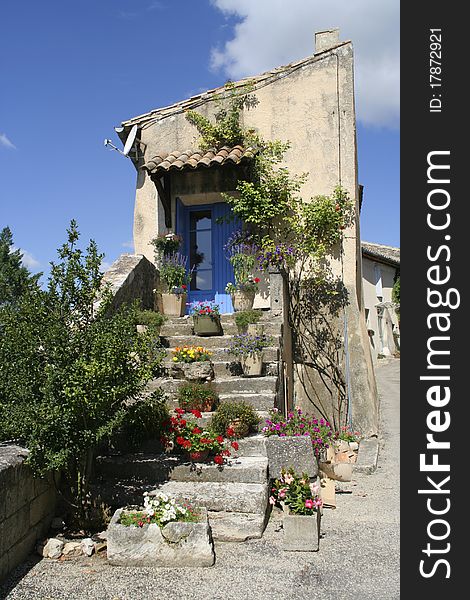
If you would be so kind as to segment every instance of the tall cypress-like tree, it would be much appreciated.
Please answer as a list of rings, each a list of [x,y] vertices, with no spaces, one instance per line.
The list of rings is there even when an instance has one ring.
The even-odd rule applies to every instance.
[[[13,251],[13,238],[12,233],[9,227],[5,227],[0,233],[0,305],[6,302],[12,302],[18,300],[26,291],[36,287],[39,278],[41,274],[32,275],[28,269],[22,262],[23,256],[19,249]]]

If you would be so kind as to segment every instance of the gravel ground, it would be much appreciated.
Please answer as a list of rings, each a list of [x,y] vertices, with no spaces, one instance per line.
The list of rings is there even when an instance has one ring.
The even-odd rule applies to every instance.
[[[322,536],[319,553],[285,552],[281,549],[282,535],[280,514],[273,512],[263,538],[242,543],[216,543],[216,565],[210,568],[129,568],[108,566],[105,556],[82,557],[61,562],[32,557],[13,572],[0,589],[0,598],[11,600],[200,600],[240,600],[245,598],[291,600],[301,597],[326,600],[360,599],[365,600],[395,600],[399,595],[399,359],[389,359],[379,362],[377,377],[381,401],[382,428],[378,466],[372,475],[355,473],[349,488],[353,492],[336,495],[336,509],[325,509],[322,521]]]

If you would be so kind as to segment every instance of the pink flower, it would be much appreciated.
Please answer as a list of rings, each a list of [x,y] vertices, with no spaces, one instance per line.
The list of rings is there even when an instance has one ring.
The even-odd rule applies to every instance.
[[[307,499],[305,502],[305,507],[309,509],[312,509],[314,506],[314,501],[310,499]]]
[[[269,501],[269,502],[271,505],[275,505],[276,501],[274,497],[272,496],[270,496]]]
[[[314,501],[314,506],[318,508],[322,507],[323,503],[322,499],[318,498],[315,500]]]
[[[316,495],[319,493],[320,489],[320,487],[318,483],[310,483],[309,486],[312,493],[312,495]]]
[[[281,488],[283,489],[279,490],[279,498],[283,499],[284,498],[285,498],[287,491],[285,488]]]
[[[290,485],[294,480],[294,479],[291,475],[287,474],[285,474],[284,477],[284,482],[288,485]]]

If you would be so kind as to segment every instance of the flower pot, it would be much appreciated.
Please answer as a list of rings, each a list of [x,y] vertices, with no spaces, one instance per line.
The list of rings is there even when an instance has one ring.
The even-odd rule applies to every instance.
[[[235,434],[231,437],[238,438],[242,438],[247,436],[249,432],[250,428],[248,424],[244,422],[240,419],[235,419],[234,421],[230,422],[227,429],[233,429]]]
[[[234,311],[251,310],[253,306],[255,297],[255,293],[253,290],[252,292],[242,291],[239,290],[232,293],[232,303]]]
[[[256,353],[254,354],[240,357],[240,361],[242,368],[244,376],[260,376],[262,372],[263,362],[263,353]]]
[[[192,462],[205,462],[208,460],[209,456],[209,450],[205,450],[201,451],[191,451],[185,452],[186,455],[188,459]]]
[[[294,514],[289,511],[283,515],[283,529],[284,533],[283,544],[283,550],[288,551],[319,551],[319,546],[321,514],[318,510],[311,515],[298,515]]]
[[[253,323],[249,323],[247,327],[247,331],[248,335],[259,336],[261,336],[264,332],[264,326],[263,324]]]
[[[222,335],[222,329],[219,315],[193,315],[193,323],[194,331],[195,335],[202,336],[207,336]]]
[[[187,294],[180,294],[162,293],[162,302],[163,314],[170,316],[184,316],[186,311],[186,304]]]

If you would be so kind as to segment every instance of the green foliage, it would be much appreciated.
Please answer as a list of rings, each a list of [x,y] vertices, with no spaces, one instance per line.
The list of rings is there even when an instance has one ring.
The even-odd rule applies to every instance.
[[[244,311],[239,311],[235,313],[235,322],[239,330],[245,330],[249,324],[256,323],[259,321],[262,315],[262,310],[246,310]]]
[[[156,311],[150,310],[151,309],[146,310],[136,309],[136,324],[145,325],[152,329],[152,333],[157,334],[159,333],[161,327],[167,319],[164,315]]]
[[[241,424],[248,426],[249,429],[254,429],[258,425],[260,420],[256,411],[251,405],[243,401],[225,402],[220,404],[212,417],[209,427],[216,435],[227,436],[227,429],[234,424],[235,421],[240,421]]]
[[[319,483],[311,483],[307,473],[299,474],[291,468],[287,470],[283,468],[281,471],[281,476],[273,482],[271,490],[272,494],[270,501],[272,503],[278,503],[282,502],[289,507],[290,511],[294,514],[305,515],[311,515],[322,509],[322,501],[319,495],[320,487]]]
[[[160,234],[155,238],[154,238],[149,242],[154,246],[155,252],[155,256],[159,261],[162,256],[168,256],[177,252],[179,249],[183,241],[181,236],[177,234],[171,233],[166,234]]]
[[[10,229],[6,226],[0,233],[0,305],[6,302],[11,302],[15,301],[28,291],[32,289],[37,289],[37,283],[41,274],[31,275],[30,271],[22,264],[22,255],[19,249],[13,251],[13,237]]]
[[[138,449],[140,444],[145,440],[154,439],[160,439],[164,432],[165,428],[165,424],[170,418],[165,396],[161,390],[157,390],[148,396],[127,404],[125,418],[121,426],[112,437],[118,440],[122,439],[128,447],[132,450]]]
[[[400,277],[399,275],[394,283],[392,290],[392,301],[397,304],[400,305]]]
[[[211,405],[210,411],[218,401],[218,395],[210,384],[210,383],[186,382],[178,388],[178,396],[177,396],[179,407],[187,411],[192,410],[198,410],[202,412],[207,411],[207,404]]]
[[[102,291],[101,256],[92,240],[84,253],[77,245],[79,234],[76,223],[72,220],[68,233],[68,241],[58,250],[59,262],[52,264],[47,291],[33,289],[22,296],[14,307],[6,305],[0,308],[0,372],[0,440],[16,439],[27,446],[30,452],[28,462],[38,476],[60,469],[65,484],[64,493],[75,509],[77,518],[83,523],[87,520],[89,486],[94,450],[100,443],[113,435],[124,423],[128,415],[127,399],[138,397],[145,383],[157,370],[162,354],[156,350],[154,337],[136,332],[136,307],[125,307],[114,313],[110,313],[111,294]]]
[[[163,257],[160,265],[160,278],[165,284],[170,294],[176,289],[180,294],[183,286],[189,286],[191,278],[191,274],[187,272],[186,266],[187,264],[187,258],[179,253],[176,253]]]
[[[209,149],[214,149],[218,150],[224,146],[244,145],[246,141],[246,134],[244,129],[241,124],[240,116],[243,108],[251,105],[254,101],[254,97],[249,93],[252,88],[250,84],[237,90],[232,82],[228,82],[225,86],[225,93],[216,97],[218,108],[215,115],[215,123],[212,123],[209,119],[193,110],[186,111],[186,117],[189,122],[196,127],[201,136],[198,142],[201,149],[205,151]]]

